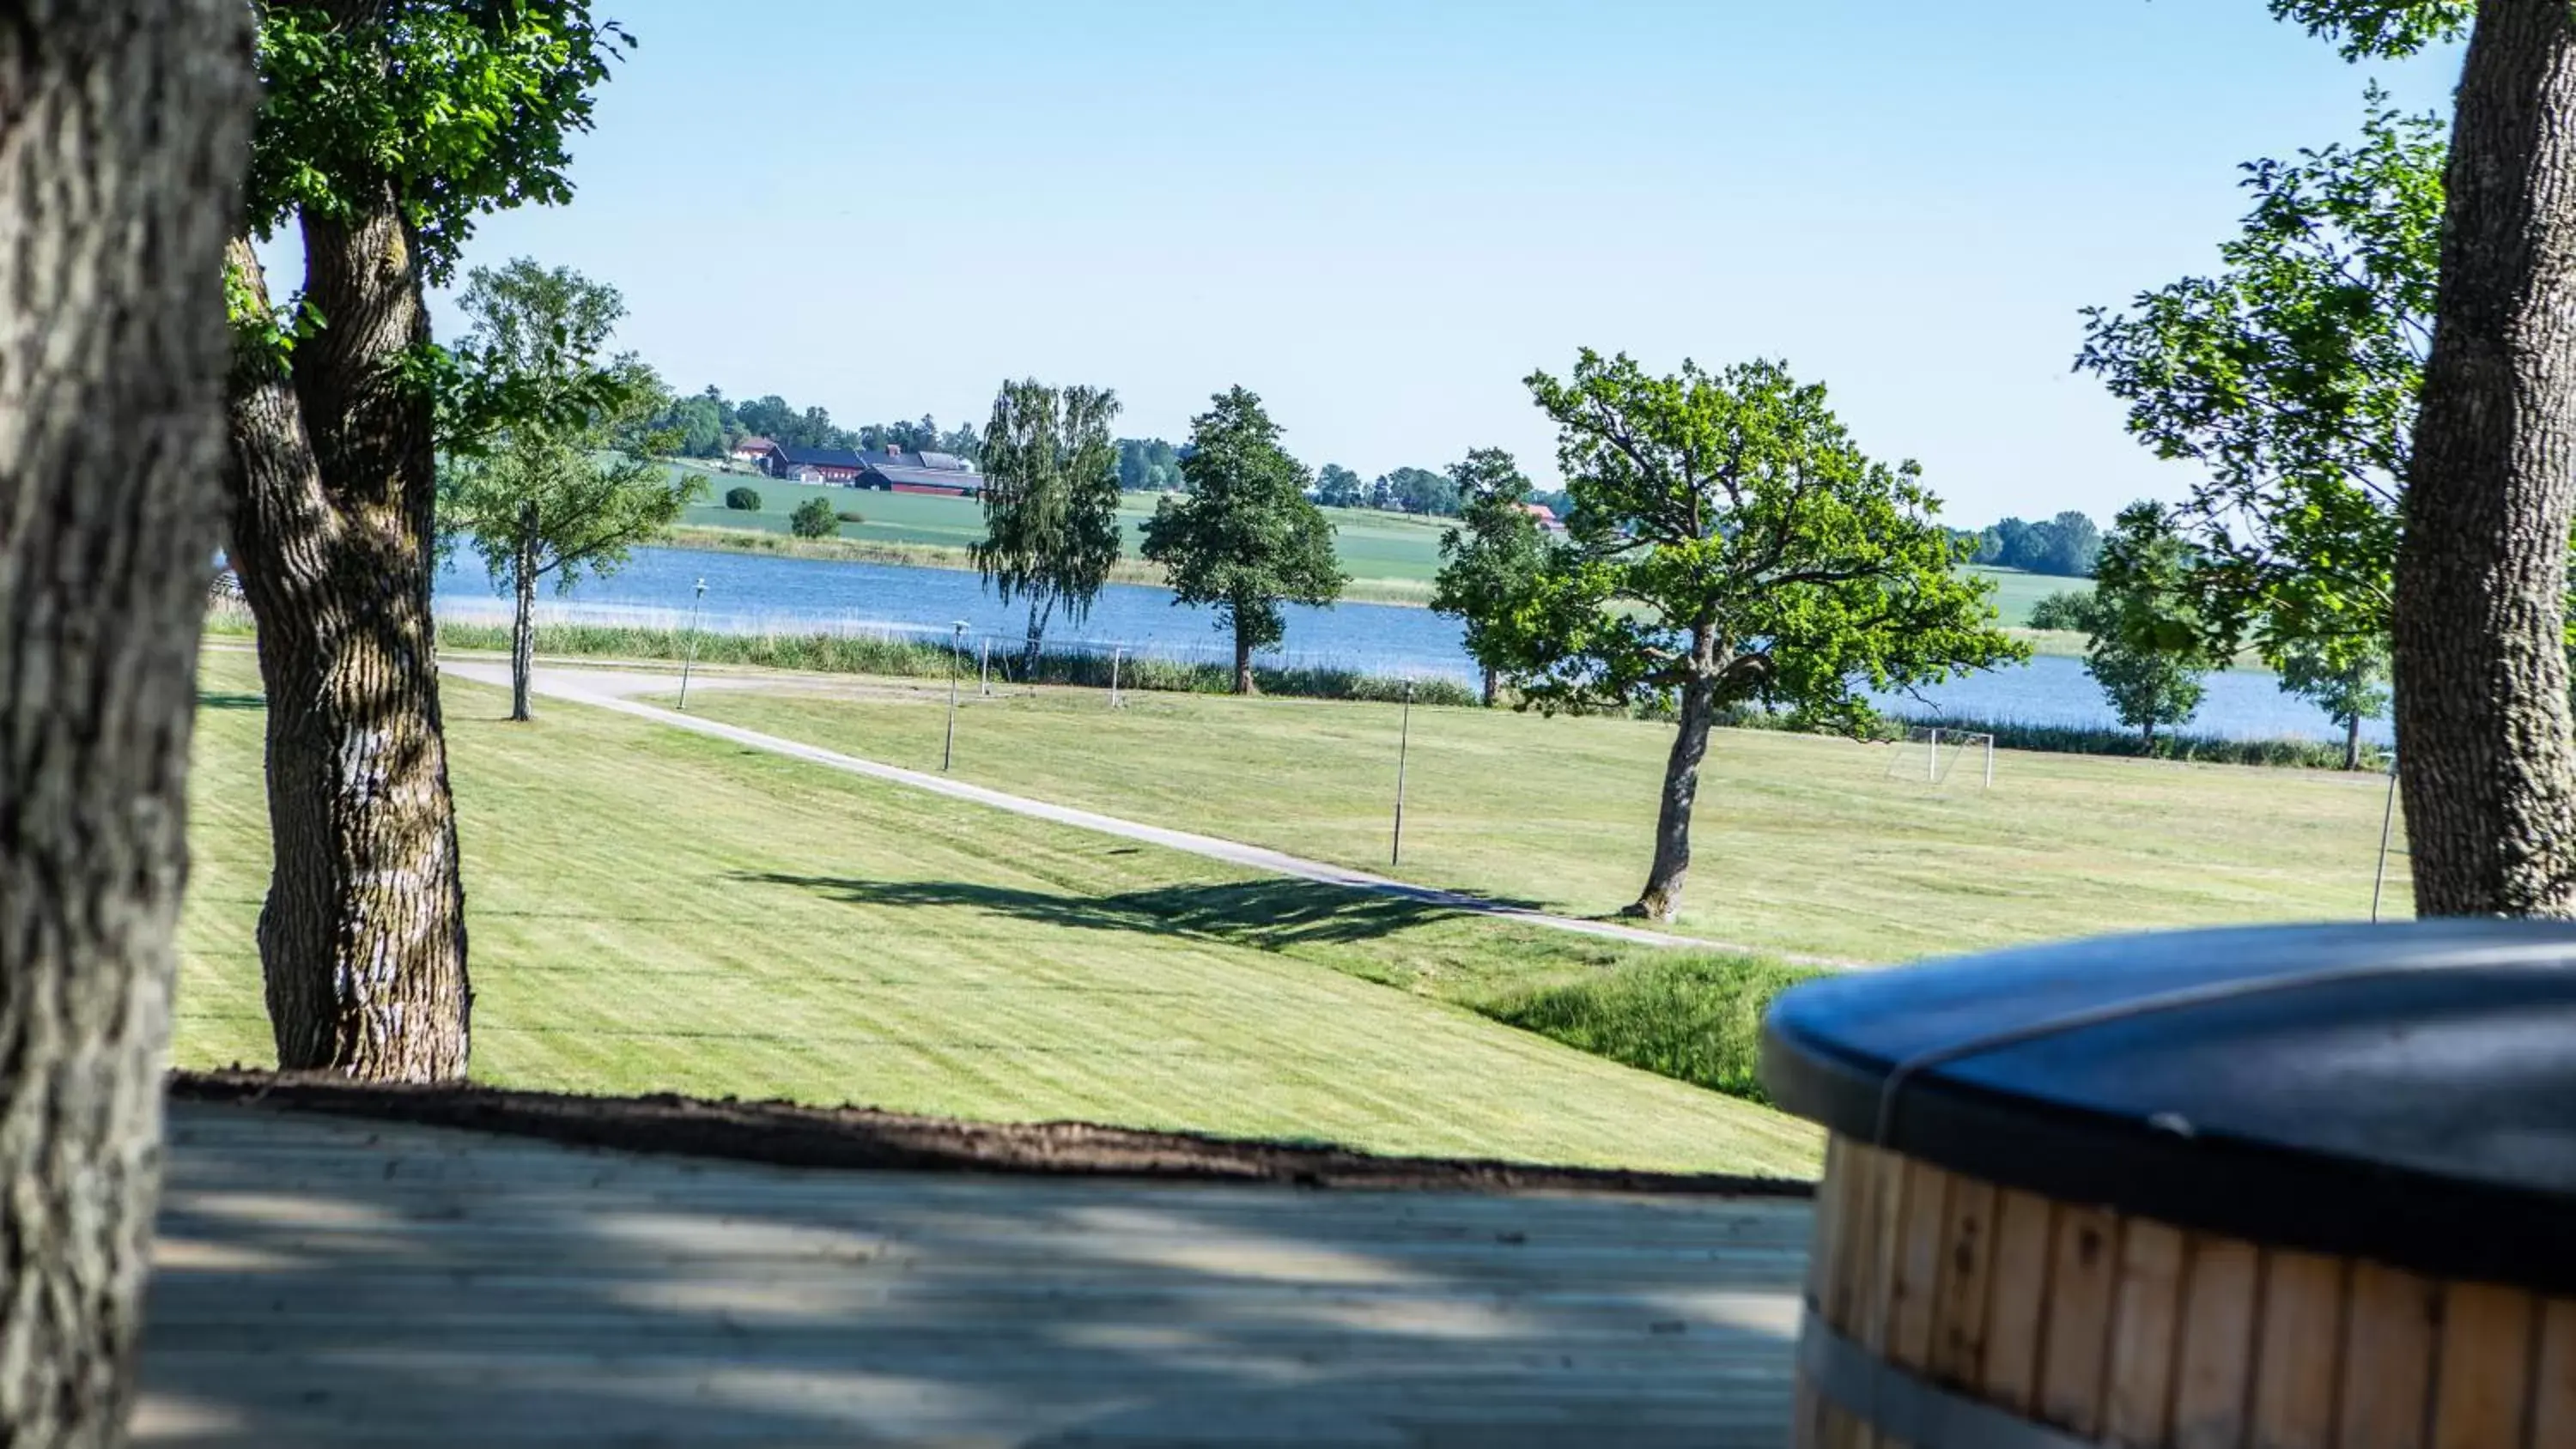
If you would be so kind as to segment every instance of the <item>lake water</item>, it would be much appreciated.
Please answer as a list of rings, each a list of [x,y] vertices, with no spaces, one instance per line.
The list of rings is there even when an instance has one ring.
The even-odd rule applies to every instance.
[[[728,632],[859,632],[945,636],[957,620],[967,622],[971,639],[991,638],[997,651],[1013,647],[1025,630],[1025,609],[999,605],[972,572],[785,558],[765,555],[647,548],[610,579],[583,582],[569,596],[546,595],[540,613],[548,619],[677,626],[688,621],[695,583],[707,584],[699,624]],[[1475,678],[1458,623],[1422,608],[1345,603],[1330,609],[1289,606],[1286,641],[1259,657],[1267,664],[1351,669],[1397,676]],[[2021,668],[1992,671],[1881,704],[1893,713],[1940,714],[2037,724],[2092,726],[2114,723],[2098,689],[2075,658],[2042,657]],[[1049,627],[1049,644],[1193,660],[1230,660],[1231,639],[1216,628],[1213,610],[1175,605],[1167,589],[1113,583],[1079,626],[1059,618]],[[2189,730],[2238,738],[2340,736],[2314,707],[2280,691],[2269,673],[2233,670],[2210,676],[2203,705]],[[476,558],[462,550],[437,580],[438,608],[447,617],[506,622],[509,606]],[[2367,734],[2383,744],[2390,736],[2386,721],[2374,721]]]

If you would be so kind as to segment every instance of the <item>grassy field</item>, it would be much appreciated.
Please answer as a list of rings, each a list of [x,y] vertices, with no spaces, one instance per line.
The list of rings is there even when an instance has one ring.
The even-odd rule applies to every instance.
[[[1500,1024],[1457,1003],[1489,999],[1554,1014],[1533,1024],[1613,1053],[1658,1050],[1635,1032],[1603,1033],[1575,999],[1652,953],[1391,901],[1249,876],[1186,857],[882,785],[601,712],[554,706],[534,725],[507,725],[498,692],[450,683],[445,706],[465,857],[474,968],[476,1076],[501,1085],[575,1091],[787,1098],[998,1120],[1077,1118],[1137,1126],[1343,1143],[1376,1150],[1679,1169],[1812,1173],[1819,1139],[1803,1124]],[[190,812],[194,870],[184,914],[175,1060],[186,1067],[271,1061],[251,934],[267,871],[256,673],[244,652],[208,654]]]
[[[1991,792],[1964,765],[1942,786],[1886,776],[1894,747],[1771,732],[1721,730],[1703,775],[1684,932],[1756,948],[1878,962],[2054,937],[2214,922],[2362,917],[2369,911],[2385,786],[2377,776],[2001,752]],[[1151,822],[1194,829],[1364,868],[1387,870],[1399,711],[1381,704],[1135,694],[1116,712],[1097,690],[1051,690],[967,701],[958,724],[956,773],[969,780]],[[1415,709],[1412,722],[1404,860],[1394,875],[1578,914],[1605,914],[1633,898],[1651,855],[1650,829],[1669,727],[1626,720],[1540,717],[1471,709]],[[900,765],[938,768],[944,697],[926,683],[815,684],[805,696],[728,692],[692,697],[691,711]],[[2392,868],[2391,909],[2406,910],[2403,859]]]
[[[1992,580],[1996,586],[1993,601],[2005,627],[2018,629],[2026,626],[2031,608],[2047,595],[2063,591],[2091,592],[2092,580],[2033,574],[2013,569],[1971,565],[1966,572]]]

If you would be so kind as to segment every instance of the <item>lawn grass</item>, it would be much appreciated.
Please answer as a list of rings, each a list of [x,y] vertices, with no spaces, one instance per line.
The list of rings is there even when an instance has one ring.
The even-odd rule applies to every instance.
[[[1766,951],[1878,962],[2106,931],[2245,921],[2358,918],[2369,911],[2386,783],[2377,776],[2000,751],[1991,792],[1964,769],[1939,786],[1886,776],[1893,747],[1773,732],[1720,730],[1703,773],[1683,933]],[[1412,716],[1403,865],[1388,865],[1400,711],[1385,704],[1138,694],[1114,712],[1098,690],[1046,690],[965,701],[957,727],[956,774],[980,784],[1575,914],[1605,914],[1633,899],[1651,855],[1651,823],[1671,728],[1622,718],[1544,718],[1476,709],[1416,709]],[[902,766],[938,768],[944,695],[924,684],[811,681],[803,695],[731,691],[692,697],[691,711]],[[2392,863],[2388,910],[2407,911],[2403,858]]]
[[[1970,575],[1990,580],[1996,585],[1992,600],[2004,626],[2016,629],[2027,628],[2031,608],[2048,595],[2064,591],[2090,593],[2094,583],[2088,578],[2075,578],[2027,573],[2021,570],[1972,565],[1963,570]]]
[[[464,853],[476,996],[474,1075],[495,1085],[599,1093],[673,1092],[877,1106],[987,1120],[1083,1119],[1140,1127],[1341,1143],[1373,1150],[1684,1170],[1813,1173],[1820,1141],[1811,1128],[1764,1109],[1629,1068],[1482,1017],[1462,1004],[1632,968],[1645,952],[1404,902],[1290,883],[802,764],[605,712],[550,705],[534,725],[507,725],[498,691],[450,683],[445,711]],[[257,675],[245,652],[208,652],[191,800],[192,880],[184,912],[174,1060],[192,1068],[271,1061],[252,934],[267,869]]]
[[[1752,957],[1674,952],[1661,959],[1638,960],[1619,969],[1507,989],[1479,1003],[1488,1016],[1614,1060],[1753,1101],[1769,1100],[1758,1078],[1760,1024],[1773,997],[1821,971]]]

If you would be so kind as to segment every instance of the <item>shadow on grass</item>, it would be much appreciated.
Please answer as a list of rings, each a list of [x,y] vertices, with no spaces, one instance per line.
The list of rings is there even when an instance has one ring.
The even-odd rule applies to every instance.
[[[1312,943],[1346,943],[1379,939],[1406,930],[1475,914],[1454,905],[1379,894],[1311,881],[1280,880],[1164,887],[1099,896],[1066,895],[963,882],[905,882],[773,873],[738,873],[735,880],[806,890],[851,904],[902,908],[962,907],[1044,924],[1110,931],[1192,936],[1274,951]]]

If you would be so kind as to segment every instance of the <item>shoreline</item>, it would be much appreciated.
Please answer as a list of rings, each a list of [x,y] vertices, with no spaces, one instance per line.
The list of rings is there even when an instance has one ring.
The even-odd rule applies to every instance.
[[[807,539],[763,530],[704,524],[681,524],[670,527],[652,546],[899,567],[918,567],[975,573],[968,549],[950,545],[837,538]],[[1392,579],[1354,579],[1338,601],[1408,608],[1428,608],[1431,585]],[[1123,557],[1111,570],[1109,582],[1159,588],[1168,587],[1167,573],[1161,567],[1133,557]]]

